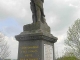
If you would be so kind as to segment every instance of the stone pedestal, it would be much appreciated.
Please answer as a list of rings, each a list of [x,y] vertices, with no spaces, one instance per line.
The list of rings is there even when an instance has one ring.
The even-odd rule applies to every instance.
[[[45,22],[45,24],[44,24],[39,22],[35,24],[24,25],[23,30],[24,31],[20,34],[14,37],[19,41],[19,43],[18,56],[18,60],[54,60],[54,44],[57,40],[57,38],[51,35],[53,34],[50,34],[50,29]]]

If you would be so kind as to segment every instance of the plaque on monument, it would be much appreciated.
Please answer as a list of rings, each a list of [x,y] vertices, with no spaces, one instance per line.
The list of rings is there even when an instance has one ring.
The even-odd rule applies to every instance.
[[[40,56],[41,51],[41,47],[39,42],[41,41],[26,41],[28,42],[24,41],[22,42],[20,42],[19,49],[19,55],[18,60],[41,60],[40,58],[41,54]]]
[[[50,27],[47,25],[44,12],[43,6],[44,0],[29,0],[31,1],[30,4],[31,9],[32,13],[32,17],[33,23],[29,24],[23,26],[23,32],[22,32],[18,35],[15,36],[16,40],[19,41],[18,56],[18,60],[54,60],[54,44],[57,40],[57,37],[54,37],[50,32]]]
[[[44,60],[53,60],[53,46],[52,45],[44,44]]]

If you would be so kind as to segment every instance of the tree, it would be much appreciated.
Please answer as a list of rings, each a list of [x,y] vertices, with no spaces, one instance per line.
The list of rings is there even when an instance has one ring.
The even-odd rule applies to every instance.
[[[6,41],[5,42],[5,37],[1,32],[0,34],[0,59],[4,60],[6,58],[9,56],[10,52],[8,51],[9,47]]]
[[[57,59],[58,60],[80,60],[75,57],[74,56],[70,57],[69,57],[64,56]]]
[[[67,33],[67,39],[65,41],[66,46],[67,44],[67,52],[71,52],[72,54],[73,55],[74,55],[78,58],[80,58],[80,19],[77,19],[74,24],[70,27],[69,28],[68,32]]]

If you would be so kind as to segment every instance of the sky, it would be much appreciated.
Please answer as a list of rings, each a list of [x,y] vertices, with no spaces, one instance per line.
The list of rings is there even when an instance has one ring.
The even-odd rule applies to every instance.
[[[64,51],[64,46],[65,48],[64,41],[66,39],[67,33],[69,26],[71,26],[74,22],[76,20],[79,18],[80,18],[80,0],[44,0],[44,12],[46,16],[45,19],[46,17],[46,21],[49,26],[50,26],[51,30],[51,32],[53,35],[54,36],[58,37],[58,41],[55,44],[55,48],[56,56],[59,56],[57,57],[61,56]],[[9,45],[11,52],[11,56],[10,54],[9,58],[13,59],[17,58],[18,48],[18,41],[14,38],[16,34],[17,35],[20,34],[23,30],[23,25],[29,24],[32,23],[32,13],[30,9],[30,0],[0,0],[0,32],[5,35],[5,38]]]

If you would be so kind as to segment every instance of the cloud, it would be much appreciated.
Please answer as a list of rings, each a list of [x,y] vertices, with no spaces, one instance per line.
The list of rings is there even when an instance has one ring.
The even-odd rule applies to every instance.
[[[54,22],[53,24],[54,24],[54,27],[55,25],[54,23],[55,23],[55,21],[57,26],[55,28],[57,31],[57,27],[59,26],[64,28],[66,24],[68,25],[69,23],[70,25],[70,23],[73,19],[72,18],[74,14],[76,11],[76,9],[74,8],[68,7],[72,5],[73,7],[74,4],[77,5],[75,4],[80,5],[78,1],[80,0],[72,0],[74,1],[70,0],[52,0],[48,1],[50,0],[45,0],[44,5],[44,10],[46,17],[47,23],[48,21],[48,20],[52,18]],[[19,21],[18,22],[24,25],[25,24],[31,23],[32,21],[30,6],[30,0],[26,1],[28,0],[0,0],[0,15],[1,17],[0,18],[8,17],[12,16],[11,17],[19,18],[15,20]],[[49,26],[51,26],[50,24]],[[66,20],[66,23],[65,22]]]
[[[17,20],[18,22],[22,21],[20,22],[26,21],[24,20],[29,21],[29,19],[32,17],[29,17],[31,13],[29,12],[31,12],[30,9],[29,2],[30,4],[29,0],[28,1],[24,0],[0,0],[0,18],[5,18],[9,17],[18,18]],[[26,19],[27,19],[28,20],[26,20]]]
[[[77,8],[79,7],[72,4],[69,4],[69,6]]]
[[[11,37],[9,36],[14,36],[18,34],[23,30],[23,26],[19,24],[19,23],[15,21],[15,19],[10,18],[12,19],[7,19],[0,22],[0,31],[6,35],[6,36]]]
[[[26,13],[27,15],[27,11],[25,10],[27,6],[25,6],[25,1],[27,5],[27,2],[24,0],[0,0],[0,12],[2,9],[2,12],[6,14],[10,14],[11,16],[11,14],[16,16],[19,17],[23,17]]]
[[[18,41],[14,39],[16,38],[12,37],[9,37],[5,36],[5,40],[6,40],[9,46],[9,50],[11,51],[10,56],[8,58],[14,59],[17,58],[18,54]],[[15,52],[15,53],[14,54],[14,52]]]
[[[80,0],[65,0],[65,2],[69,4],[69,6],[75,7],[76,8],[80,8],[79,5],[80,7]]]
[[[75,7],[78,7],[74,5],[75,7],[70,6],[70,2],[71,4],[74,2],[75,3],[75,1],[72,1],[72,0],[71,1],[67,1],[65,2],[65,0],[50,0],[50,1],[47,0],[45,1],[44,6],[45,8],[44,9],[45,10],[46,19],[48,24],[51,27],[52,31],[56,31],[57,32],[57,31],[60,31],[66,28],[68,28],[76,19],[79,18],[80,16],[79,16],[79,13],[77,14],[77,16],[74,16],[77,13],[77,10],[79,10],[79,8],[75,8]],[[79,4],[77,0],[76,3]],[[78,17],[77,17],[78,16]]]
[[[22,33],[22,31],[21,27],[7,27],[3,28],[2,32],[9,37],[14,36],[20,34],[21,31]]]

